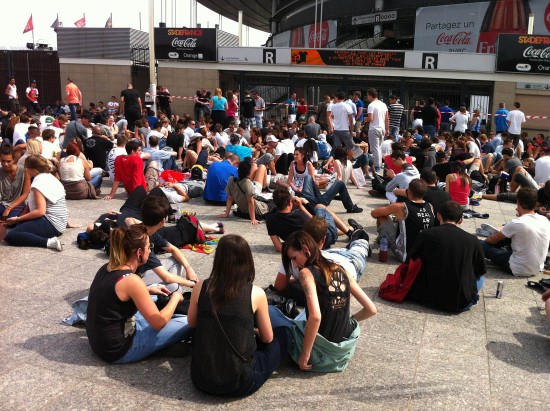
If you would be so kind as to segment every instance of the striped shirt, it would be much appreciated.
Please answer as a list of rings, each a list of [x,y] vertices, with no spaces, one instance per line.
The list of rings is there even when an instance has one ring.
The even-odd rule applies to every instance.
[[[389,110],[389,123],[390,127],[397,127],[399,128],[401,124],[401,120],[404,109],[403,105],[399,103],[393,103],[395,104],[390,104],[388,108]]]
[[[28,198],[30,211],[34,211],[36,209],[36,205],[33,188],[40,192],[45,197],[46,203],[46,212],[44,217],[51,223],[58,232],[63,233],[66,228],[68,217],[68,213],[65,198],[65,191],[63,185],[55,177],[48,173],[41,173],[35,177],[31,185],[31,191]]]

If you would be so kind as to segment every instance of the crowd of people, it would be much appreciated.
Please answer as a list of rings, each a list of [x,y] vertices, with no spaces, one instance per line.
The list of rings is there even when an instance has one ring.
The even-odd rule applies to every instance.
[[[477,109],[470,115],[463,105],[457,112],[429,98],[410,111],[411,129],[403,124],[404,107],[393,94],[386,105],[374,89],[367,90],[365,101],[360,91],[328,95],[309,118],[305,100],[290,93],[283,120],[265,118],[265,102],[256,91],[246,91],[241,99],[237,91],[196,91],[193,115],[172,113],[170,92],[160,85],[157,89],[158,112],[150,110],[151,96],[142,96],[131,84],[111,99],[83,109],[81,92],[70,77],[66,89],[67,105],[41,110],[35,81],[27,91],[28,111],[19,104],[14,78],[5,90],[10,99],[9,111],[1,111],[3,143],[0,152],[0,209],[4,241],[9,245],[64,249],[59,238],[70,224],[66,200],[99,199],[104,179],[112,180],[112,190],[101,198],[107,201],[118,195],[119,186],[128,194],[121,211],[100,216],[83,234],[86,246],[108,246],[109,261],[97,273],[90,287],[86,326],[90,346],[99,357],[112,363],[132,363],[183,340],[192,339],[191,379],[198,389],[213,395],[244,396],[257,391],[288,354],[301,370],[324,372],[343,371],[353,356],[360,333],[359,323],[377,314],[376,307],[357,283],[365,272],[373,244],[384,243],[400,262],[421,259],[422,265],[407,298],[443,311],[460,312],[471,309],[479,299],[488,260],[507,273],[517,276],[533,276],[544,270],[550,238],[550,142],[542,135],[531,137],[520,129],[525,118],[517,101],[508,113],[503,102],[495,119],[496,132],[486,132]],[[275,252],[282,258],[270,293],[255,285],[255,268],[250,245],[239,235],[225,233],[224,219],[233,215],[256,225],[264,223]],[[458,227],[479,199],[516,202],[517,217],[502,227],[483,226],[477,233],[484,241]],[[179,248],[197,241],[199,232],[221,234],[209,278],[200,280]],[[172,206],[200,197],[207,204],[220,207],[220,223],[208,224],[176,212]],[[390,203],[369,212],[376,223],[377,239],[370,240],[362,208],[349,195],[353,186],[368,195],[387,199]],[[168,252],[179,271],[176,275],[156,257],[158,252]],[[303,308],[289,311],[275,305],[272,293]],[[330,206],[333,201],[341,202],[347,213],[357,216],[344,221]],[[148,270],[156,273],[161,283],[147,284],[143,279]],[[351,297],[358,301],[360,309],[351,314]],[[340,235],[348,246],[334,247]],[[192,294],[184,296],[183,287],[192,288]]]

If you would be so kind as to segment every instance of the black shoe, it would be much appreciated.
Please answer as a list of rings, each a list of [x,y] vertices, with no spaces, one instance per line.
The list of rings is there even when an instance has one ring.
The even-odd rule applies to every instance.
[[[363,229],[358,229],[354,231],[350,237],[350,243],[354,241],[359,239],[363,239],[369,242],[369,236],[367,232]]]
[[[360,224],[355,220],[351,218],[350,218],[347,220],[349,225],[355,230],[363,229],[363,226]]]
[[[350,209],[346,210],[347,213],[360,213],[364,210],[356,205],[355,205]]]

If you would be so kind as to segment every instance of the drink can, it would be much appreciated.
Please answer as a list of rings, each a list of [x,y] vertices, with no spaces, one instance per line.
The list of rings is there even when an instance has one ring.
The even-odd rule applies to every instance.
[[[503,294],[503,281],[501,280],[497,282],[496,297],[497,298],[501,299]]]

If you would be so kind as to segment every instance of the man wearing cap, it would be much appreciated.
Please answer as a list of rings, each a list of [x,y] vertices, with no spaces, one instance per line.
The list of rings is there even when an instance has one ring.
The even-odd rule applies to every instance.
[[[37,88],[36,87],[36,80],[32,80],[30,85],[26,90],[26,97],[28,102],[28,106],[29,112],[34,113],[40,114],[42,111],[40,104],[38,102],[38,95],[39,93]]]

